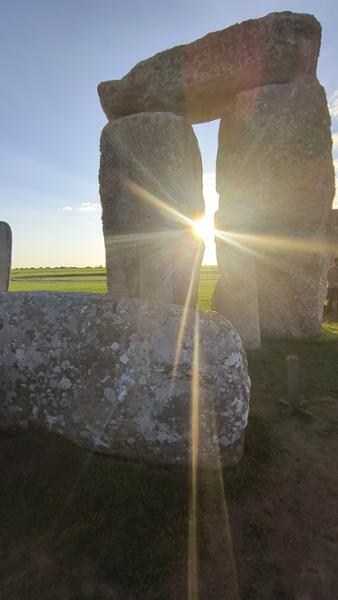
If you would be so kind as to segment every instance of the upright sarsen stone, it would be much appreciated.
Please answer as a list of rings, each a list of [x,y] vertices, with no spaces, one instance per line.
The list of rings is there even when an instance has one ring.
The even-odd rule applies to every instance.
[[[255,263],[252,257],[226,233],[224,237],[217,236],[216,240],[217,260],[220,273],[220,278],[216,285],[212,300],[212,309],[226,317],[240,335],[245,350],[255,350],[260,348],[261,342]],[[227,221],[226,216],[218,211],[215,216],[215,226],[218,231],[227,231]]]
[[[170,113],[141,113],[109,122],[103,130],[101,140],[100,186],[103,229],[105,242],[108,286],[109,295],[116,299],[126,296],[137,296],[167,303],[184,304],[188,294],[191,306],[195,306],[199,270],[202,258],[203,245],[194,234],[192,222],[202,216],[204,208],[202,189],[202,163],[197,141],[192,128],[184,119]]]
[[[0,292],[5,292],[8,290],[10,275],[11,265],[12,243],[12,235],[10,227],[6,222],[0,222]]]
[[[317,61],[320,47],[321,27],[317,20],[311,15],[288,12],[270,14],[262,18],[248,20],[219,31],[211,33],[192,43],[171,48],[137,64],[122,80],[103,81],[98,85],[98,92],[103,110],[109,119],[146,111],[169,111],[185,117],[191,123],[210,121],[221,117],[226,102],[232,99],[240,91],[273,83],[285,83],[307,75],[315,78]]]
[[[217,186],[220,197],[220,209],[227,217],[235,243],[242,245],[255,258],[261,331],[264,335],[279,336],[310,336],[319,333],[322,316],[327,260],[325,249],[329,217],[334,195],[334,173],[331,154],[332,146],[329,115],[324,89],[314,80],[300,80],[291,84],[265,86],[240,93],[226,109],[220,126],[217,165]]]

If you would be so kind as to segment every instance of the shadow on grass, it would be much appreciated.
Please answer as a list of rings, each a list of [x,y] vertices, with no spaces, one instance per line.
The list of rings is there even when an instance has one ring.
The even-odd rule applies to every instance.
[[[243,457],[238,467],[233,469],[224,471],[224,481],[226,497],[230,500],[240,500],[256,494],[259,487],[263,484],[268,471],[269,467],[275,463],[280,449],[278,439],[275,435],[268,422],[260,415],[253,415],[249,420],[245,438],[245,447]]]
[[[89,560],[95,572],[95,580],[104,582],[110,589],[117,586],[128,590],[137,589],[139,594],[150,586],[153,590],[173,571],[182,553],[182,538],[186,539],[188,494],[186,476],[181,472],[173,472],[115,460],[109,457],[83,451],[55,435],[28,433],[14,438],[1,438],[0,466],[1,480],[0,518],[2,523],[1,552],[8,557],[0,568],[0,590],[9,598],[19,597],[20,578],[9,581],[7,589],[3,587],[7,571],[24,572],[25,582],[29,581],[31,592],[25,591],[25,599],[44,597],[46,581],[29,562],[29,548],[43,548],[48,560],[54,564],[54,574],[59,586],[63,581],[72,599],[81,593],[83,580],[87,577],[81,572]],[[16,561],[16,547],[27,546],[26,557]],[[102,597],[96,589],[95,597]]]
[[[166,598],[165,583],[172,574],[186,564],[190,472],[186,470],[167,470],[116,460],[110,457],[84,451],[56,435],[30,431],[14,437],[1,437],[0,468],[1,492],[0,503],[0,517],[2,525],[0,549],[5,558],[0,565],[0,592],[9,598],[59,598],[55,590],[64,589],[64,598],[113,597],[100,592],[100,584],[110,590],[118,588],[125,591],[125,598],[133,591],[155,599]],[[231,500],[254,494],[274,456],[274,443],[268,428],[261,417],[253,417],[248,425],[245,454],[239,468],[225,472],[226,495]],[[32,557],[37,555],[42,566],[38,570]],[[83,588],[89,585],[91,592],[87,597]]]

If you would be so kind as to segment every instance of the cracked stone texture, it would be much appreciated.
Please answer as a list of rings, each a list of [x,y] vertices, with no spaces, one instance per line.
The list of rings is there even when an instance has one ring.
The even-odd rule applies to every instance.
[[[101,139],[100,190],[102,209],[102,217],[106,254],[108,292],[113,299],[134,296],[167,303],[184,304],[190,287],[190,306],[195,306],[199,272],[204,250],[202,240],[197,238],[188,219],[195,220],[202,216],[204,209],[202,186],[202,163],[197,140],[191,126],[180,117],[169,113],[143,113],[112,121],[103,128]]]
[[[90,294],[14,293],[0,295],[0,429],[8,431],[33,425],[55,431],[83,447],[130,459],[142,460],[159,464],[188,465],[191,460],[191,404],[195,317],[199,318],[200,343],[199,348],[199,362],[196,369],[199,385],[199,466],[216,469],[220,459],[222,465],[236,464],[241,455],[248,411],[250,385],[245,354],[238,335],[228,321],[218,314],[201,314],[189,311],[175,378],[173,370],[178,330],[183,311],[180,306],[149,303],[138,299],[123,298],[117,305],[106,296]]]
[[[0,292],[7,292],[8,290],[10,275],[11,265],[12,243],[12,235],[10,226],[5,222],[0,221]]]
[[[328,226],[334,194],[334,175],[329,114],[324,90],[318,83],[311,80],[303,80],[291,84],[267,86],[240,93],[226,109],[220,125],[216,180],[220,198],[218,219],[226,221],[226,229],[235,242],[244,245],[254,258],[256,267],[260,326],[262,335],[307,337],[320,333],[328,262],[325,246],[328,239]],[[218,241],[219,248],[223,241]]]
[[[169,111],[183,116],[191,123],[205,122],[221,117],[225,105],[234,95],[243,90],[273,83],[285,83],[304,76],[315,76],[321,36],[321,26],[312,15],[287,12],[269,14],[265,17],[242,22],[220,31],[210,33],[192,43],[171,48],[137,64],[131,71],[120,80],[104,81],[99,84],[98,91],[102,107],[109,120],[130,114],[148,111]]]

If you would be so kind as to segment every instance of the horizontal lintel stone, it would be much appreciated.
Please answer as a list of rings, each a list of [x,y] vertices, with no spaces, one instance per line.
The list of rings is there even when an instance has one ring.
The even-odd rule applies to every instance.
[[[284,83],[303,77],[315,77],[321,37],[321,25],[312,15],[289,12],[275,12],[261,18],[249,20],[209,34],[189,44],[177,46],[159,53],[148,59],[139,62],[129,73],[119,80],[104,81],[99,84],[98,91],[102,107],[109,120],[130,114],[144,112],[169,111],[185,117],[191,123],[204,122],[220,118],[225,105],[237,92],[272,83]]]

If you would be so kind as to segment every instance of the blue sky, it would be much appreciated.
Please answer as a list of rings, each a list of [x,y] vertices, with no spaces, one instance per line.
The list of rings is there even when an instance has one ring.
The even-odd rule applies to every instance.
[[[106,121],[96,93],[97,83],[102,80],[122,77],[135,63],[171,46],[189,42],[207,33],[246,19],[259,17],[273,11],[289,10],[312,13],[319,19],[323,28],[322,46],[318,70],[319,79],[326,89],[332,108],[334,134],[338,131],[338,6],[336,0],[252,1],[200,0],[149,0],[95,0],[13,0],[2,5],[0,28],[0,60],[2,87],[0,97],[0,219],[10,223],[14,236],[14,266],[98,265],[105,263],[98,191],[99,142],[100,132]],[[215,202],[213,190],[218,122],[195,127],[202,153],[206,185],[206,201]],[[333,138],[338,146],[338,134]]]

